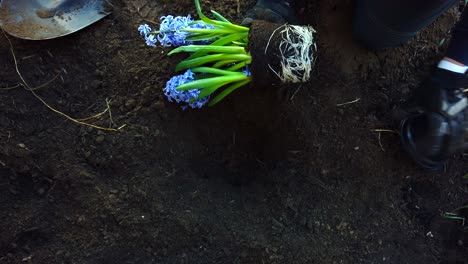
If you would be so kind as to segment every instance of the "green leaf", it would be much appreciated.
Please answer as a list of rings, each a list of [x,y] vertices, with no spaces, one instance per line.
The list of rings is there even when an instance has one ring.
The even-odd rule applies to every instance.
[[[243,42],[233,41],[232,43],[237,46],[246,47],[248,46],[248,43]]]
[[[445,215],[444,218],[452,220],[459,220],[464,221],[465,219],[465,218],[457,216],[449,216]]]
[[[180,29],[180,31],[185,32],[195,33],[204,34],[233,34],[238,32],[235,30],[218,27],[214,27],[216,28],[186,28]]]
[[[219,38],[220,37],[224,35],[225,34],[191,34],[190,36],[185,39],[188,41],[208,41]]]
[[[192,59],[187,59],[179,63],[176,67],[176,71],[178,71],[195,67],[201,66],[208,63],[211,63],[223,60],[229,60],[242,61],[251,60],[251,56],[246,54],[213,54],[211,55],[207,55],[200,57]]]
[[[181,46],[175,49],[168,53],[169,56],[176,53],[185,52],[195,52],[202,51],[208,53],[215,53],[236,54],[247,54],[246,50],[242,47],[230,46],[221,46],[201,45],[189,45],[185,46]]]
[[[219,61],[212,65],[214,66],[211,67],[216,68],[222,68],[224,66],[238,62],[235,60],[222,60],[224,61]]]
[[[191,102],[193,102],[195,101],[203,98],[210,95],[216,91],[218,89],[227,84],[228,83],[221,83],[214,86],[201,90],[200,94],[198,94],[197,98],[193,98],[189,101]]]
[[[251,60],[247,60],[247,61],[240,62],[226,69],[226,70],[231,71],[235,71],[240,69],[244,67],[249,64],[251,64]]]
[[[197,12],[201,20],[203,20],[205,23],[214,25],[221,26],[227,28],[232,29],[238,32],[245,32],[249,31],[249,28],[247,27],[236,25],[221,21],[209,19],[209,18],[205,16],[201,10],[201,6],[200,5],[199,0],[195,0],[195,4]]]
[[[208,106],[213,106],[219,102],[227,96],[239,88],[251,82],[251,78],[246,79],[246,80],[235,83],[230,86],[226,88],[219,94],[213,99],[209,102]]]
[[[218,20],[228,23],[233,24],[230,21],[214,10],[211,10],[212,13],[214,17]]]
[[[442,215],[446,216],[458,216],[458,214],[450,212],[447,212]]]
[[[212,86],[202,90],[198,96],[198,98],[203,98],[210,95],[223,86],[229,83],[230,82],[224,82],[217,85]]]
[[[210,67],[198,67],[196,68],[192,68],[191,70],[192,72],[201,73],[207,73],[219,75],[238,75],[243,73],[233,71],[223,70]]]
[[[246,38],[248,38],[248,32],[240,32],[242,33],[238,33],[230,34],[222,38],[221,38],[214,42],[209,45],[218,46],[223,46],[232,42]]]
[[[210,45],[215,46],[223,46],[237,40],[242,39],[248,37],[248,33],[246,32],[242,32],[244,33],[240,33],[230,34],[224,37],[222,37],[210,44]],[[204,52],[199,51],[191,55],[188,59],[191,59],[202,56],[203,55],[207,53],[203,51]]]
[[[175,89],[179,90],[203,89],[216,86],[222,83],[226,83],[238,81],[248,78],[247,76],[239,74],[236,75],[226,76],[215,77],[196,80],[191,82],[180,85]]]

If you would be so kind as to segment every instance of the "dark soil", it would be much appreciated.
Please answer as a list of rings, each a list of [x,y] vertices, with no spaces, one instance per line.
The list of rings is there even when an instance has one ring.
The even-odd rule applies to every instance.
[[[59,77],[35,92],[47,103],[72,117],[83,118],[101,112],[106,106],[106,98],[110,99],[114,127],[127,125],[118,132],[106,132],[76,124],[49,110],[30,92],[20,87],[0,91],[0,263],[410,263],[468,263],[468,235],[462,232],[461,222],[442,219],[441,214],[468,203],[468,188],[462,177],[468,172],[468,163],[462,153],[453,157],[441,173],[427,173],[414,164],[401,149],[397,133],[375,131],[375,129],[397,130],[393,114],[444,53],[451,29],[460,12],[454,8],[403,47],[376,52],[363,49],[351,38],[352,1],[308,1],[300,11],[304,21],[317,29],[319,57],[311,83],[268,89],[242,88],[214,108],[182,111],[179,106],[166,101],[161,90],[173,73],[178,57],[165,57],[169,49],[147,47],[135,28],[141,23],[158,20],[161,15],[195,13],[192,0],[113,0],[115,11],[102,21],[69,36],[49,41],[27,41],[11,38],[20,72],[32,88]],[[20,82],[6,38],[0,35],[0,87],[13,87]],[[238,23],[253,1],[218,0],[201,2],[205,10],[213,8]],[[111,123],[108,114],[92,122],[105,128]],[[338,106],[358,98],[358,102]]]
[[[284,38],[279,29],[284,29],[283,25],[260,20],[259,21],[255,21],[250,25],[249,36],[249,43],[248,50],[251,54],[252,58],[252,63],[249,69],[253,77],[253,86],[268,89],[275,89],[275,87],[271,87],[282,83],[277,72],[281,69],[281,54],[280,45]],[[276,69],[275,72],[270,69]],[[285,57],[289,55],[286,53]]]

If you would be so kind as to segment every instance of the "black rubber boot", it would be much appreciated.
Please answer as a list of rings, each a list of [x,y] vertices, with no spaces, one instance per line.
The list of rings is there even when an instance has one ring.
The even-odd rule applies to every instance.
[[[468,127],[468,100],[463,91],[463,87],[468,85],[468,75],[455,73],[445,70],[436,68],[433,72],[432,76],[422,83],[416,91],[412,101],[416,106],[412,114],[404,119],[401,123],[400,131],[403,147],[416,162],[428,170],[440,170],[448,158],[457,152],[467,147]]]
[[[448,9],[460,1],[456,0],[362,0],[356,0],[356,5],[353,24],[353,33],[355,38],[364,46],[371,49],[379,49],[398,46],[413,37],[422,29],[431,23],[438,17]]]
[[[253,8],[247,11],[246,15],[243,21],[242,20],[242,25],[249,25],[255,20],[264,20],[269,22],[281,24],[285,23],[294,24],[298,24],[299,22],[295,12],[294,0],[259,0]]]

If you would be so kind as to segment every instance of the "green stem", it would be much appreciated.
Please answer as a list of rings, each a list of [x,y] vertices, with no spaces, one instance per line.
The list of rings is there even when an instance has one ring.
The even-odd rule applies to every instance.
[[[183,84],[177,87],[176,90],[182,90],[201,89],[205,89],[207,88],[216,86],[222,83],[226,83],[239,81],[244,80],[248,78],[250,78],[245,75],[238,74],[234,75],[226,76],[215,77],[197,80]]]
[[[176,67],[176,71],[178,71],[191,68],[200,66],[205,64],[219,61],[224,60],[229,60],[242,61],[251,60],[251,56],[246,54],[214,54],[210,55],[205,55],[205,56],[183,61],[179,63]]]
[[[185,32],[195,33],[206,34],[229,34],[238,33],[238,31],[230,29],[216,28],[205,28],[207,29],[201,28],[182,28],[184,29],[180,29],[180,31]]]
[[[188,45],[186,46],[181,46],[175,49],[168,53],[169,56],[173,54],[179,53],[182,52],[195,52],[202,51],[208,53],[216,53],[237,54],[247,54],[247,53],[243,47],[230,46],[222,46],[200,45]]]
[[[210,44],[210,45],[215,46],[223,46],[237,40],[242,39],[248,37],[248,32],[241,32],[243,33],[239,33],[231,34],[227,36],[221,38]],[[199,57],[206,54],[208,52],[202,51],[204,52],[200,51],[191,55],[188,59],[191,59]]]
[[[185,39],[188,41],[207,41],[211,40],[216,39],[224,35],[224,34],[192,34]]]
[[[235,83],[230,86],[226,88],[214,98],[209,102],[208,106],[210,106],[210,107],[216,104],[226,97],[228,95],[239,88],[246,85],[252,81],[251,78],[248,78],[248,79]]]
[[[226,70],[223,70],[210,67],[198,67],[191,69],[192,72],[203,73],[208,73],[220,75],[238,75],[243,73]]]
[[[240,40],[246,38],[248,38],[248,32],[240,32],[242,33],[237,33],[231,34],[221,38],[210,44],[210,45],[217,46],[223,46],[235,41]]]
[[[238,62],[234,60],[222,60],[224,61],[219,61],[211,66],[214,68],[220,68],[226,65],[232,64]]]
[[[224,22],[231,24],[233,24],[230,21],[220,14],[214,10],[211,10],[211,11],[213,15],[216,19],[221,21]]]
[[[235,71],[244,67],[251,63],[252,60],[248,60],[246,61],[240,62],[224,70],[231,71]]]
[[[235,41],[231,42],[237,46],[246,47],[248,46],[248,44],[244,42],[240,42]]]
[[[198,98],[203,98],[210,95],[223,86],[224,86],[230,82],[224,82],[213,86],[208,87],[208,88],[201,90],[200,95],[199,93]]]
[[[209,24],[221,26],[228,28],[233,29],[239,32],[246,32],[250,29],[247,27],[245,27],[220,21],[210,19],[203,14],[201,10],[201,6],[200,5],[199,0],[195,0],[195,4],[197,12],[201,20],[202,20],[206,23]]]

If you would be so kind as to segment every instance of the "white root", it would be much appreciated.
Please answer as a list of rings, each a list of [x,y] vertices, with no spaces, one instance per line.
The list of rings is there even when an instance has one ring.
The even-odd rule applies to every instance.
[[[278,28],[273,32],[272,37],[279,29],[284,28],[278,33],[281,35],[282,39],[279,45],[281,70],[275,70],[269,65],[270,69],[279,77],[282,83],[292,83],[305,82],[310,79],[313,66],[315,62],[317,49],[313,34],[316,32],[311,26],[304,26],[290,25],[286,24]],[[270,43],[270,40],[265,50],[265,53]]]

